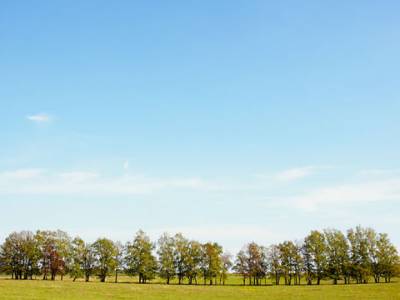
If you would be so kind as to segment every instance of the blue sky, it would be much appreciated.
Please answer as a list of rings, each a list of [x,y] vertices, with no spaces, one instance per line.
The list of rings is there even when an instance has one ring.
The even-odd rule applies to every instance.
[[[400,104],[399,80],[400,58],[400,22],[398,16],[400,5],[397,1],[305,1],[282,1],[278,3],[258,1],[3,1],[0,5],[0,101],[1,105],[0,134],[0,240],[13,230],[45,228],[60,228],[90,240],[103,235],[126,241],[141,227],[155,238],[163,231],[181,231],[190,237],[202,240],[215,239],[233,252],[250,240],[266,244],[288,239],[300,239],[310,230],[331,227],[345,229],[359,224],[387,232],[396,244],[400,245],[397,229],[399,224],[400,174],[399,156]]]

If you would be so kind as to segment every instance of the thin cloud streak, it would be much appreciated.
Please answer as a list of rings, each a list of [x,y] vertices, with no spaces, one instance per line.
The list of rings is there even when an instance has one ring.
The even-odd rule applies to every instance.
[[[27,116],[27,119],[34,122],[39,123],[41,123],[50,122],[52,119],[53,118],[49,115],[45,113],[38,113],[40,114],[31,115]]]
[[[334,167],[328,166],[303,166],[305,167],[300,167],[287,169],[276,173],[274,174],[260,174],[256,175],[257,178],[272,180],[280,182],[290,182],[298,180],[315,175],[319,172],[326,169],[331,169]]]
[[[328,187],[324,187],[315,189],[298,196],[289,197],[280,200],[288,205],[297,207],[302,210],[311,212],[316,211],[321,208],[328,208],[339,207],[347,205],[359,204],[382,201],[387,201],[400,200],[400,178],[392,178],[385,180],[369,180],[364,182]]]
[[[165,192],[176,192],[185,191],[209,193],[218,193],[219,196],[229,198],[233,200],[244,195],[259,195],[256,197],[264,199],[264,206],[283,207],[290,207],[308,212],[315,212],[321,209],[332,208],[332,209],[348,205],[381,201],[387,201],[400,200],[400,177],[396,176],[385,178],[366,179],[358,178],[356,182],[338,185],[316,187],[310,187],[294,193],[293,195],[283,196],[280,190],[281,186],[278,181],[268,182],[260,179],[256,179],[250,182],[243,180],[213,180],[197,177],[153,177],[138,175],[126,174],[110,177],[91,171],[78,171],[55,173],[41,169],[20,169],[12,171],[0,172],[0,195],[62,196],[66,195],[96,197],[102,197],[127,196],[149,194],[161,195]]]

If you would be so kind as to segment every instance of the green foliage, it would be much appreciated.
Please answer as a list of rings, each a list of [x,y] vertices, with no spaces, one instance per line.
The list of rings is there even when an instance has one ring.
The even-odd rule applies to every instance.
[[[400,263],[397,249],[390,241],[386,233],[376,233],[373,229],[358,227],[347,231],[347,236],[337,230],[312,231],[300,242],[285,241],[267,248],[253,242],[246,245],[237,255],[233,265],[230,254],[223,253],[223,247],[214,242],[203,243],[185,238],[182,234],[171,235],[163,234],[158,241],[157,247],[143,231],[138,231],[133,241],[124,245],[105,238],[98,239],[92,245],[77,237],[72,240],[64,231],[38,231],[34,234],[28,231],[16,232],[11,233],[0,247],[0,272],[11,275],[14,279],[32,279],[38,275],[45,279],[55,280],[58,276],[62,279],[67,272],[74,281],[84,280],[88,281],[96,274],[103,283],[109,275],[115,274],[115,282],[118,282],[118,274],[123,272],[138,279],[139,283],[145,283],[157,277],[161,278],[167,283],[207,284],[213,285],[225,283],[230,272],[236,271],[238,283],[254,285],[267,284],[268,277],[277,286],[283,277],[286,285],[300,285],[303,277],[307,284],[320,283],[325,279],[332,280],[335,285],[340,282],[349,283],[366,283],[373,278],[375,282],[391,282],[392,278],[399,275]]]
[[[95,267],[101,282],[105,282],[106,278],[111,272],[115,271],[117,264],[116,258],[118,254],[118,250],[114,243],[110,239],[102,238],[95,241],[92,245],[93,253],[95,260]]]
[[[202,246],[202,270],[204,282],[205,284],[208,279],[210,285],[212,285],[214,279],[214,284],[216,284],[217,277],[221,269],[222,261],[221,262],[222,247],[216,243],[207,243]]]
[[[307,273],[313,277],[317,278],[317,284],[320,284],[321,279],[324,277],[327,266],[326,246],[324,234],[318,231],[311,231],[311,233],[305,238],[303,247],[305,255],[307,256]],[[308,280],[310,279],[308,276]]]
[[[333,283],[337,284],[338,280],[343,276],[346,283],[349,281],[350,271],[350,267],[349,246],[346,238],[344,234],[338,230],[331,229],[324,231],[326,242],[327,274],[333,279]]]
[[[164,279],[165,279],[167,284],[169,284],[171,280],[175,277],[176,269],[175,258],[174,253],[175,255],[175,242],[173,237],[166,233],[165,233],[158,239],[158,248],[157,252],[159,259],[159,276]]]
[[[133,242],[127,244],[126,265],[126,272],[131,275],[139,277],[139,283],[145,283],[155,277],[157,269],[157,263],[156,259],[152,253],[154,246],[151,242],[148,236],[141,230],[139,230],[134,238]]]
[[[18,233],[16,232],[10,234],[6,239],[4,243],[1,247],[0,256],[0,262],[1,270],[7,274],[11,274],[14,279],[32,279],[32,276],[38,273],[38,263],[40,255],[37,241],[32,233],[28,231],[23,231]]]

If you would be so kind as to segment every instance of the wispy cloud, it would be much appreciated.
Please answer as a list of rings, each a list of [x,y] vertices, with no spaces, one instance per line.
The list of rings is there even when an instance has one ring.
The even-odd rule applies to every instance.
[[[56,195],[68,195],[103,196],[125,196],[143,194],[151,194],[159,191],[174,190],[203,190],[212,189],[216,186],[205,180],[198,178],[159,178],[143,176],[124,175],[122,176],[102,176],[98,173],[89,171],[79,171],[55,173],[32,169],[18,170],[0,173],[0,194],[17,195]]]
[[[43,169],[16,169],[18,170],[9,171],[5,171],[0,173],[0,181],[1,179],[12,180],[20,180],[33,179],[38,177],[43,173]]]
[[[37,123],[41,123],[50,122],[52,119],[53,118],[49,115],[45,113],[38,113],[40,114],[28,115],[27,118],[29,120]]]
[[[129,161],[127,160],[125,161],[124,161],[123,165],[123,169],[126,170],[130,169],[129,168]]]
[[[0,172],[0,195],[57,196],[74,195],[92,197],[106,197],[142,195],[163,195],[167,192],[193,192],[216,193],[223,198],[228,197],[234,199],[245,197],[253,197],[272,200],[264,201],[262,205],[275,204],[274,209],[278,209],[283,206],[310,212],[328,208],[338,208],[348,205],[381,201],[387,201],[400,200],[400,176],[396,175],[380,178],[362,178],[355,176],[350,184],[334,184],[316,187],[307,185],[298,190],[292,190],[289,195],[287,189],[281,190],[282,185],[277,181],[254,180],[250,182],[245,180],[227,180],[208,179],[197,177],[157,177],[127,174],[116,176],[105,175],[91,171],[52,172],[41,169],[17,169],[19,170]],[[317,167],[308,167],[279,173],[280,180],[288,181],[309,176],[314,173]]]
[[[99,177],[99,174],[95,172],[88,172],[80,171],[77,171],[73,172],[67,172],[59,174],[59,177],[67,182],[86,182],[95,179]]]
[[[319,170],[329,168],[325,166],[304,166],[306,167],[293,168],[282,171],[275,174],[274,178],[279,181],[292,181],[301,179],[310,176],[314,174]]]
[[[287,198],[286,202],[299,208],[308,211],[313,211],[326,207],[330,208],[361,203],[365,203],[381,201],[400,200],[400,178],[392,178],[384,180],[370,180],[362,182],[335,186],[318,188],[297,196]]]
[[[382,177],[387,176],[400,175],[400,169],[366,169],[358,172],[358,175],[362,176],[375,177]]]

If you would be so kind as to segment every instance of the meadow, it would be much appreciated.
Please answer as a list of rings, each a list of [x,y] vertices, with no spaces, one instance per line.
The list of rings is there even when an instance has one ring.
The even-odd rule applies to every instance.
[[[267,299],[322,299],[326,300],[335,299],[400,299],[400,280],[396,279],[391,283],[371,284],[331,285],[328,281],[319,286],[315,285],[311,286],[304,285],[298,286],[243,286],[237,285],[237,280],[233,278],[233,284],[223,286],[183,285],[172,284],[168,285],[162,284],[156,280],[148,284],[137,284],[132,278],[122,277],[120,282],[115,285],[110,277],[108,282],[102,283],[95,280],[88,282],[73,282],[69,278],[54,281],[32,280],[12,280],[7,277],[0,277],[0,299],[80,299],[129,299],[152,300],[164,299],[183,300],[199,300],[228,299],[233,300],[252,299],[256,300]]]

